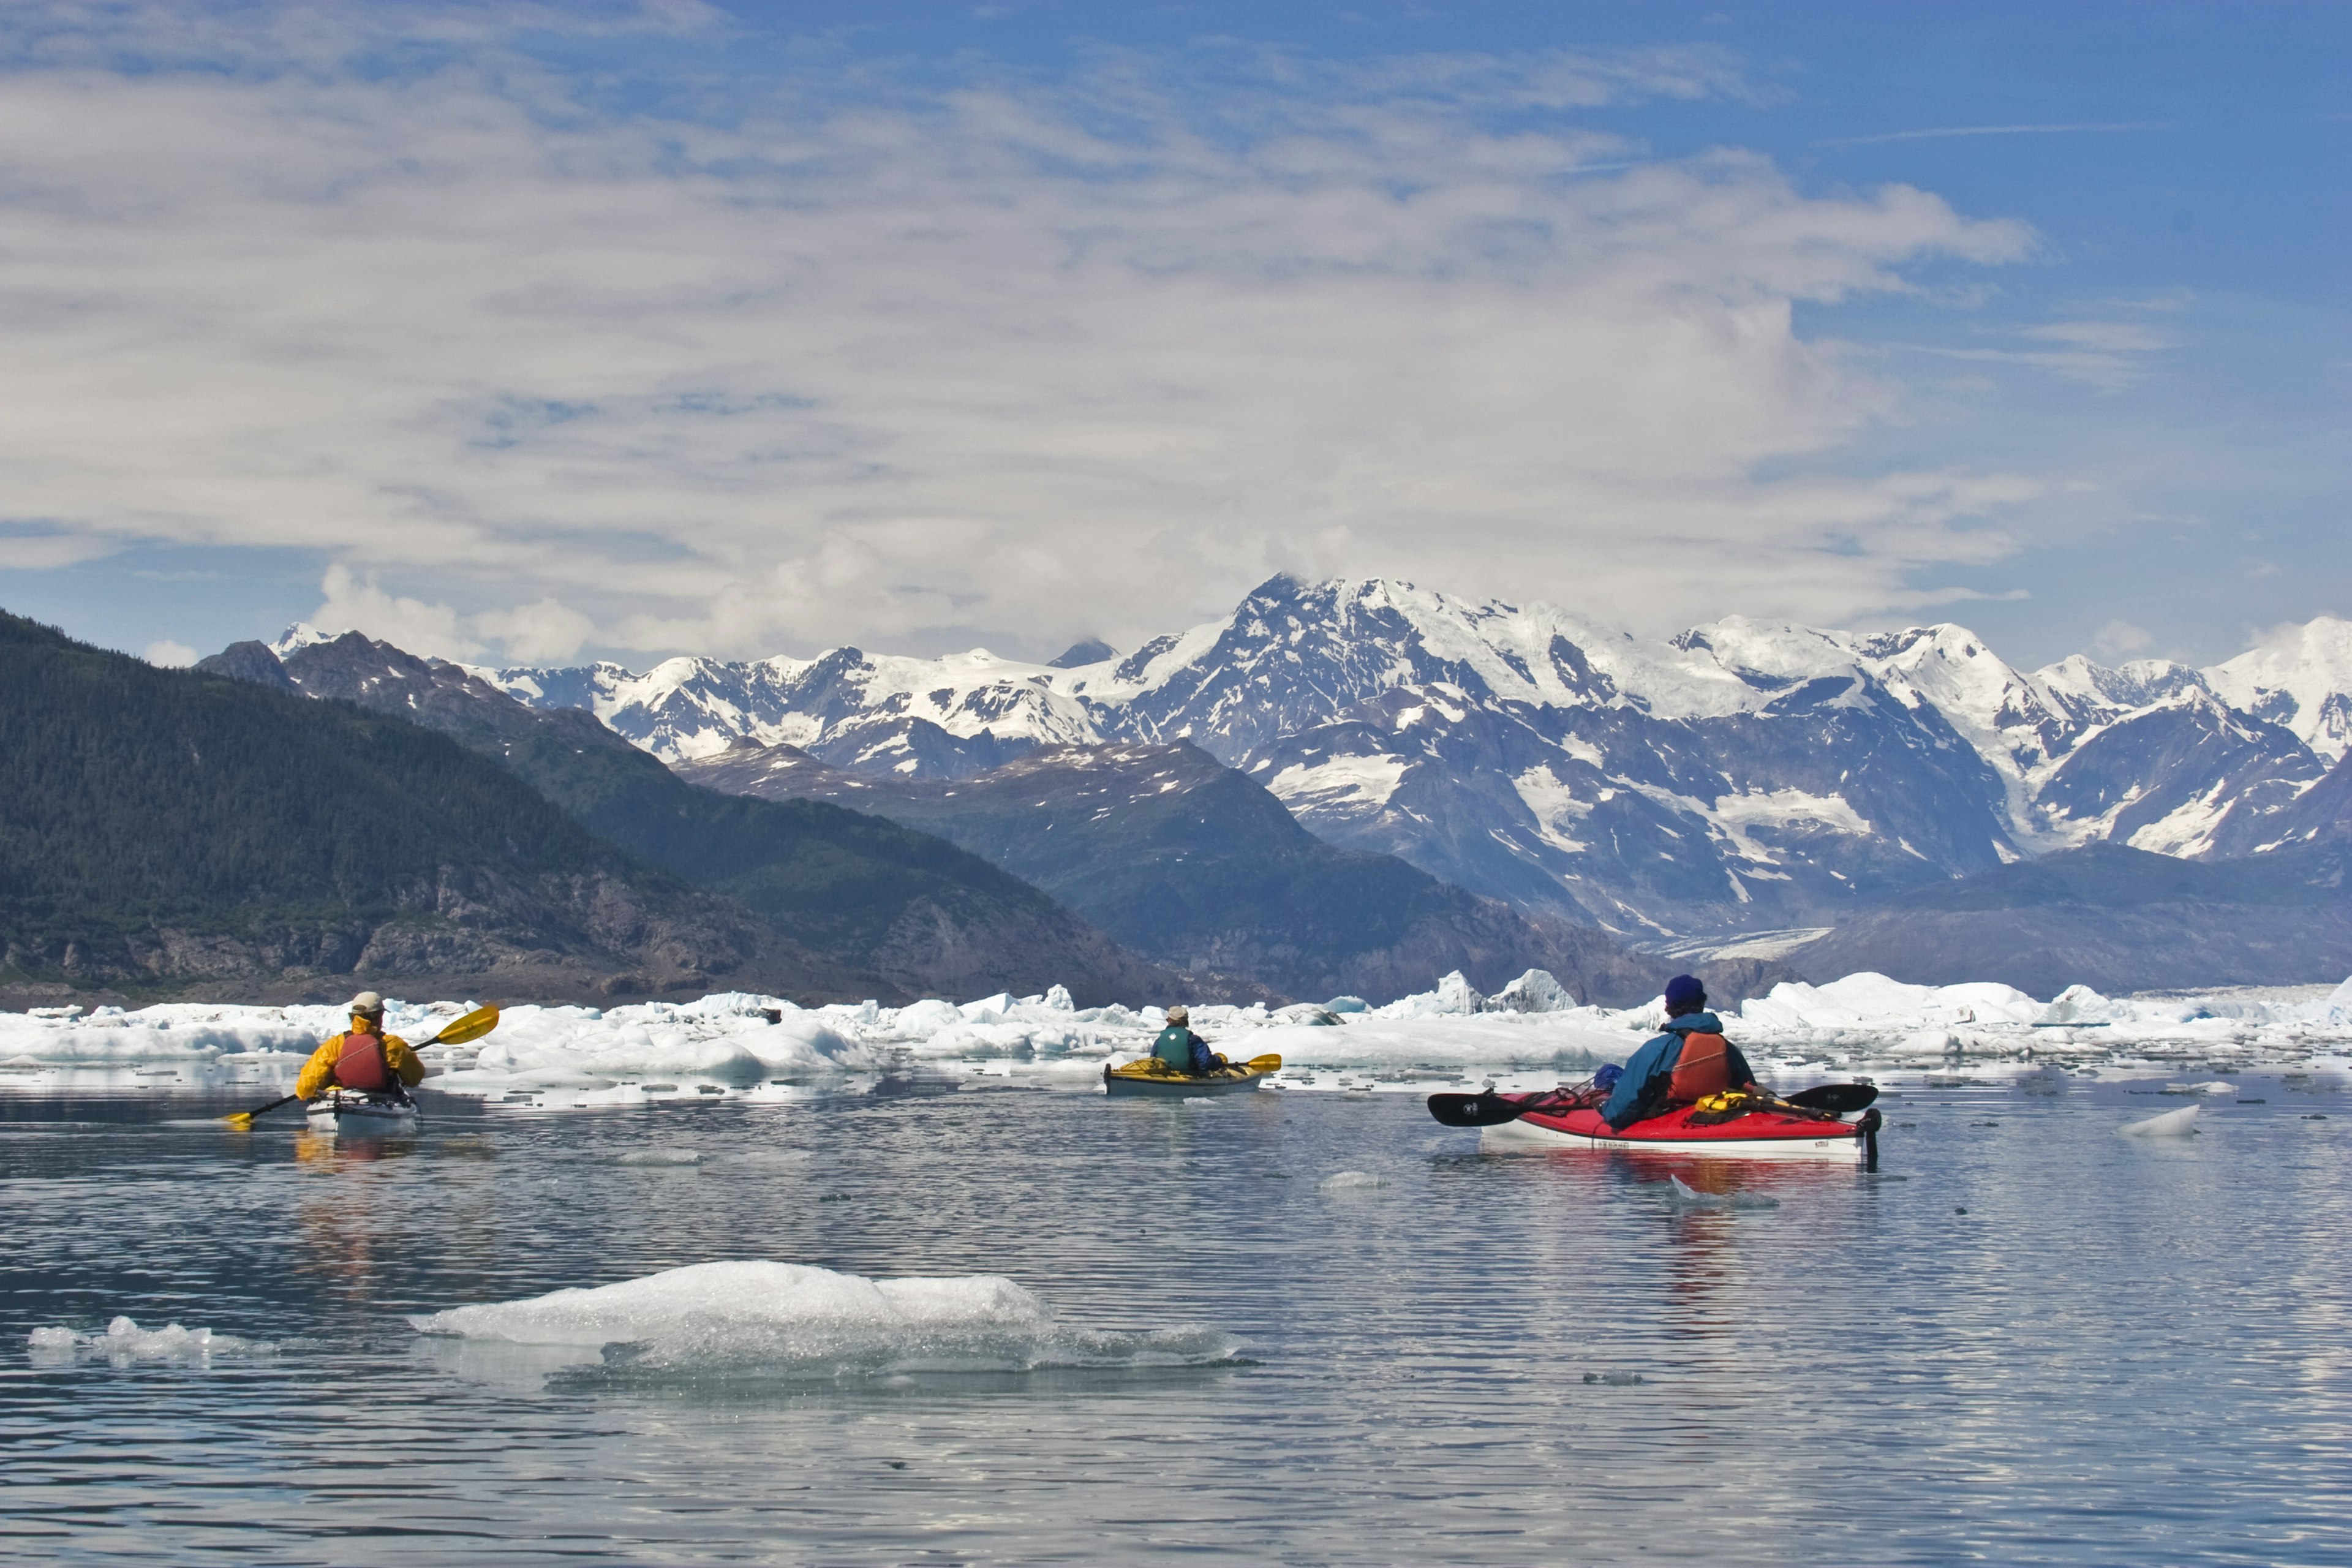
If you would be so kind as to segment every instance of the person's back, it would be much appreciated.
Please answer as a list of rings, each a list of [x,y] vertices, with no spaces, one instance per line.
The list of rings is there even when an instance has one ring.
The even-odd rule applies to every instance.
[[[1192,1076],[1203,1076],[1224,1064],[1210,1048],[1207,1042],[1189,1029],[1189,1010],[1181,1005],[1170,1007],[1166,1013],[1167,1026],[1155,1039],[1152,1055],[1175,1070]]]
[[[425,1077],[424,1064],[404,1039],[383,1032],[382,997],[365,991],[353,999],[349,1010],[351,1028],[326,1040],[316,1049],[298,1078],[294,1092],[299,1099],[312,1100],[332,1089],[384,1096],[400,1096]]]
[[[1705,1008],[1706,993],[1696,977],[1682,975],[1670,980],[1664,996],[1668,1017],[1661,1031],[1633,1055],[1601,1112],[1614,1130],[1730,1088],[1749,1086],[1753,1072],[1740,1052],[1723,1035],[1720,1018]]]

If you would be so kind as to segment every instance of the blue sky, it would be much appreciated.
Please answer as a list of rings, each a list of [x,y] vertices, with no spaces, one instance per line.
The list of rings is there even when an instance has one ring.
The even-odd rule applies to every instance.
[[[1862,627],[1958,619],[2028,668],[2071,652],[2217,660],[2273,624],[2352,611],[2347,198],[2352,7],[2312,5],[738,5],[11,6],[0,26],[0,344],[12,412],[0,433],[0,604],[113,647],[203,651],[306,617],[484,662],[983,646],[1043,658],[1084,634],[1120,643],[1217,614],[1270,571],[1397,575],[1465,593],[1540,599],[1653,633],[1734,612]]]

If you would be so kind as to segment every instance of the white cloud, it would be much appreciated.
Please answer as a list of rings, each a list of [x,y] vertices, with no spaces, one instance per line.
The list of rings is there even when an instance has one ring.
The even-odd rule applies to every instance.
[[[1868,145],[1921,140],[1995,136],[2128,132],[2168,129],[2165,122],[2121,122],[2016,123],[1922,129],[1827,140],[1818,144],[1828,146]]]
[[[2102,658],[2126,658],[2138,655],[2149,647],[2153,640],[2152,635],[2143,627],[2120,619],[2107,621],[2093,638],[2093,650]]]
[[[0,525],[0,569],[32,571],[54,570],[103,558],[117,552],[119,545],[101,532],[13,531]]]
[[[429,603],[384,592],[372,575],[363,580],[340,562],[328,569],[322,585],[323,599],[308,622],[318,629],[333,635],[354,629],[416,654],[456,659],[470,658],[484,652],[483,645],[463,631],[460,615],[446,603]]]
[[[499,641],[511,658],[526,662],[560,662],[572,658],[597,629],[593,619],[548,597],[533,603],[507,610],[485,612],[471,617],[470,626],[478,635]]]
[[[422,12],[473,63],[362,72],[343,63],[385,40],[332,33],[378,11],[184,13],[141,12],[144,58],[236,58],[239,69],[116,72],[87,29],[50,36],[0,94],[0,286],[15,409],[0,434],[0,494],[72,537],[309,549],[334,557],[319,617],[450,657],[567,658],[583,644],[744,654],[855,638],[913,649],[1009,634],[1045,647],[1084,629],[1120,642],[1216,611],[1272,569],[1380,573],[1584,605],[1660,628],[1712,615],[1735,573],[1744,609],[1832,621],[1908,605],[1923,569],[1997,560],[2015,544],[1991,520],[2040,489],[2011,475],[1839,471],[1840,451],[1901,405],[1838,344],[1799,335],[1798,305],[1906,288],[1906,267],[1937,258],[1992,266],[2027,253],[2021,225],[1969,220],[1917,189],[1808,195],[1767,160],[1730,151],[1675,163],[1538,115],[1496,131],[1461,105],[1578,106],[1612,96],[1737,91],[1721,57],[1413,60],[1202,99],[1129,58],[1054,89],[972,82],[952,92],[810,75],[698,121],[601,110],[529,62],[494,53],[496,11]],[[2126,350],[2060,342],[2042,355],[2130,359]]]
[[[159,668],[176,668],[192,666],[200,656],[194,648],[166,638],[149,643],[142,656],[147,662]]]
[[[2055,346],[2018,349],[1913,345],[1920,352],[1958,360],[2026,365],[2107,392],[2117,392],[2146,378],[2148,367],[2142,356],[2178,346],[2175,337],[2139,323],[2085,320],[2046,323],[2015,330],[2013,335],[2033,343]]]

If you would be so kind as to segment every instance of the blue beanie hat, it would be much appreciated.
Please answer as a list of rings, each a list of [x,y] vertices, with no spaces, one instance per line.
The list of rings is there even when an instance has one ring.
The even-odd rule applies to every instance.
[[[1664,999],[1669,1016],[1701,1009],[1706,1005],[1706,995],[1702,983],[1694,976],[1685,974],[1673,977],[1664,987]]]

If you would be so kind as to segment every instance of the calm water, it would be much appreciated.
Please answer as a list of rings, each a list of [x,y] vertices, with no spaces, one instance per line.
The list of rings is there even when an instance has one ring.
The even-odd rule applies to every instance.
[[[1102,1563],[1166,1555],[1311,1563],[1742,1561],[2342,1563],[2352,1560],[2352,1380],[2347,1374],[2351,1094],[2248,1076],[2189,1142],[2121,1140],[2118,1123],[2184,1104],[2105,1084],[1915,1090],[1889,1101],[1884,1171],[1754,1167],[1700,1177],[1780,1206],[1701,1213],[1670,1206],[1663,1170],[1591,1152],[1486,1157],[1402,1096],[1268,1093],[1189,1108],[1024,1089],[821,1098],[795,1105],[525,1116],[435,1099],[424,1136],[381,1146],[173,1122],[223,1108],[200,1098],[0,1098],[0,1557],[41,1561]],[[403,1315],[731,1258],[780,1258],[871,1275],[1007,1273],[1089,1327],[1204,1324],[1239,1338],[1241,1363],[1177,1371],[920,1377],[897,1385],[583,1382],[412,1332]],[[277,1353],[171,1363],[37,1365],[24,1336],[37,1324],[100,1328],[116,1313],[288,1344]],[[620,1152],[654,1146],[701,1150],[700,1167],[620,1166]],[[1327,1193],[1319,1179],[1352,1168],[1386,1185]]]

